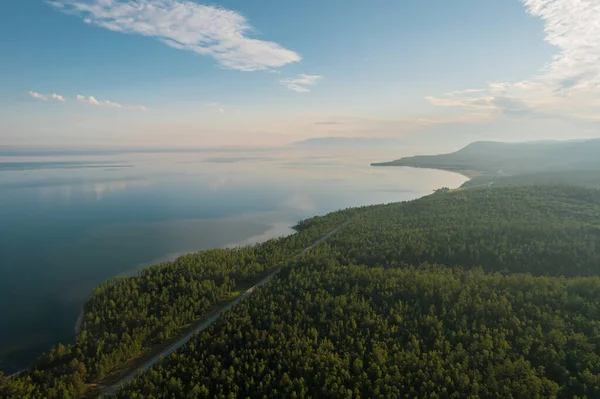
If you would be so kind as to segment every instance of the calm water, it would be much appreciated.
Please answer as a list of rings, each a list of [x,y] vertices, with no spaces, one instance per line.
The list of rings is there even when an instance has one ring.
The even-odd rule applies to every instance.
[[[419,197],[441,186],[458,186],[466,179],[461,176],[438,171],[397,168],[371,168],[368,162],[391,159],[403,155],[399,150],[386,153],[377,150],[331,154],[305,150],[264,150],[250,152],[230,151],[160,154],[130,154],[27,156],[0,156],[0,317],[0,368],[7,372],[21,368],[58,341],[72,342],[74,325],[82,304],[95,286],[114,276],[135,273],[140,267],[174,258],[180,254],[208,248],[252,243],[291,233],[290,227],[303,218],[351,206],[398,201]]]

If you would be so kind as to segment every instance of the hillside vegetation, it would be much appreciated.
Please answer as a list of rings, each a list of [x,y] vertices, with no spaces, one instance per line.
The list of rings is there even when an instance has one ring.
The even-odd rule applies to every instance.
[[[95,381],[116,366],[145,348],[178,333],[178,329],[205,314],[208,309],[274,267],[284,265],[284,271],[179,350],[122,388],[116,395],[121,398],[254,398],[277,397],[340,398],[600,398],[600,191],[567,186],[491,187],[441,191],[414,201],[351,209],[300,222],[297,235],[248,248],[206,251],[147,269],[135,278],[116,279],[97,289],[86,307],[83,329],[73,346],[55,348],[24,375],[0,383],[0,398],[74,398],[86,391],[88,382]],[[341,224],[345,226],[324,243],[298,260],[291,255]]]
[[[485,175],[473,177],[462,185],[463,188],[468,188],[489,185],[493,185],[497,187],[523,186],[530,185],[553,185],[560,184],[600,189],[600,170],[568,170],[564,171],[554,171],[531,173],[526,173],[508,176],[493,176]]]
[[[366,208],[328,242],[284,270],[282,274],[180,350],[122,389],[119,398],[240,398],[289,397],[336,398],[600,398],[600,210],[600,191],[565,187],[517,187],[440,192],[415,201]]]
[[[403,166],[439,169],[457,172],[472,178],[477,178],[478,184],[498,181],[506,185],[541,184],[576,184],[595,187],[600,187],[600,140],[594,140],[511,143],[489,142],[475,142],[453,153],[437,155],[427,155],[408,157],[389,162],[379,163],[374,163],[373,166]],[[521,175],[529,176],[524,178],[512,179]]]

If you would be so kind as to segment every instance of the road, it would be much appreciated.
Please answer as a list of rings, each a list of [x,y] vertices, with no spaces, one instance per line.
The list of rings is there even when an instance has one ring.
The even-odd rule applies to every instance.
[[[259,282],[247,290],[206,320],[169,347],[163,351],[159,353],[126,376],[117,383],[103,390],[101,397],[109,397],[113,395],[120,389],[122,385],[134,379],[138,374],[148,370],[162,359],[167,357],[178,349],[185,345],[192,337],[195,333],[204,331],[206,329],[219,319],[221,315],[229,310],[254,292],[256,288],[260,287],[272,279],[276,275],[280,273],[281,268],[277,268]],[[296,259],[318,246],[350,222],[345,222],[316,241],[310,246],[304,249],[296,255]]]

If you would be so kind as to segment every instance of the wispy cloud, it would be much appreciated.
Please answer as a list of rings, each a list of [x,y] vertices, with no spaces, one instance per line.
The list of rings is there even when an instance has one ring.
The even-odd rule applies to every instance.
[[[58,101],[62,102],[66,102],[66,99],[62,96],[55,93],[51,95],[52,98]]]
[[[461,90],[453,91],[446,94],[451,97],[464,95],[467,94],[480,93],[485,91],[485,89],[468,89],[464,90]]]
[[[247,36],[253,29],[244,16],[237,12],[220,7],[200,4],[186,0],[54,0],[47,3],[66,13],[79,16],[87,23],[117,32],[153,37],[174,48],[212,57],[224,68],[246,71],[267,70],[302,60],[299,54],[273,42],[254,39]]]
[[[216,102],[209,102],[204,104],[206,105],[206,106],[215,110],[221,114],[225,114],[226,112],[226,110],[224,106]]]
[[[465,126],[486,123],[492,119],[486,113],[473,112],[466,115],[449,117],[429,116],[385,119],[354,115],[302,114],[297,116],[298,120],[298,135],[310,133],[313,137],[324,136],[369,137],[405,137],[440,126],[457,125]],[[293,129],[287,129],[290,133]]]
[[[121,104],[113,102],[106,100],[103,104],[108,107],[117,108],[122,108],[123,106]]]
[[[543,19],[544,25],[545,41],[557,47],[559,51],[548,64],[535,76],[530,79],[516,82],[497,82],[489,83],[486,89],[474,89],[451,92],[440,96],[432,96],[426,97],[433,105],[445,107],[460,107],[471,110],[485,111],[492,114],[513,117],[531,116],[535,117],[560,118],[558,117],[589,119],[580,115],[597,114],[600,109],[600,105],[595,99],[600,97],[600,26],[600,3],[596,0],[521,0],[527,13]]]
[[[29,95],[34,98],[39,100],[46,101],[49,99],[45,96],[39,93],[33,91],[29,91]]]
[[[61,102],[66,102],[66,99],[62,96],[58,94],[54,93],[50,95],[46,95],[38,93],[39,92],[29,91],[29,95],[34,98],[43,101],[47,101],[50,99],[55,100]]]
[[[318,81],[322,79],[322,76],[314,75],[301,74],[297,76],[280,80],[280,83],[285,86],[289,89],[298,92],[310,92],[310,86],[314,86]]]
[[[81,95],[77,95],[77,99],[78,101],[86,103],[97,106],[100,106],[100,103],[94,98],[96,97],[91,96],[87,98],[86,97]]]
[[[539,111],[536,111],[522,99],[516,97],[512,97],[493,89],[489,89],[489,94],[478,97],[468,95],[476,92],[464,92],[458,93],[456,92],[448,93],[441,97],[430,96],[426,98],[431,104],[442,107],[451,107],[464,108],[478,112],[486,112],[516,117],[521,116],[552,116],[543,114]]]
[[[589,88],[598,89],[600,85],[600,40],[600,3],[596,0],[523,0],[524,5],[530,14],[541,18],[545,23],[545,41],[559,48],[560,52],[555,56],[546,73],[541,76],[542,79],[550,81],[560,89],[584,89]]]
[[[479,110],[492,110],[496,108],[493,104],[494,97],[490,96],[480,97],[457,97],[448,93],[444,97],[429,96],[425,98],[432,104],[441,107],[457,107],[474,109]]]
[[[135,106],[129,106],[107,100],[99,101],[93,96],[86,97],[82,95],[77,95],[76,99],[80,102],[85,103],[99,107],[113,108],[122,109],[135,110],[142,111],[146,111],[149,109],[146,107],[141,105]]]

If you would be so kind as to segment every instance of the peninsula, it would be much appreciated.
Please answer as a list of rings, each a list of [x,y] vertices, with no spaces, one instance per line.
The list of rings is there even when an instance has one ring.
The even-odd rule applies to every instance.
[[[481,185],[490,183],[508,185],[559,183],[579,184],[585,186],[600,187],[600,139],[557,141],[546,141],[515,143],[506,143],[486,141],[474,142],[453,153],[434,155],[421,155],[402,158],[394,161],[370,164],[374,166],[403,166],[444,170],[459,173],[471,179],[464,186]]]

